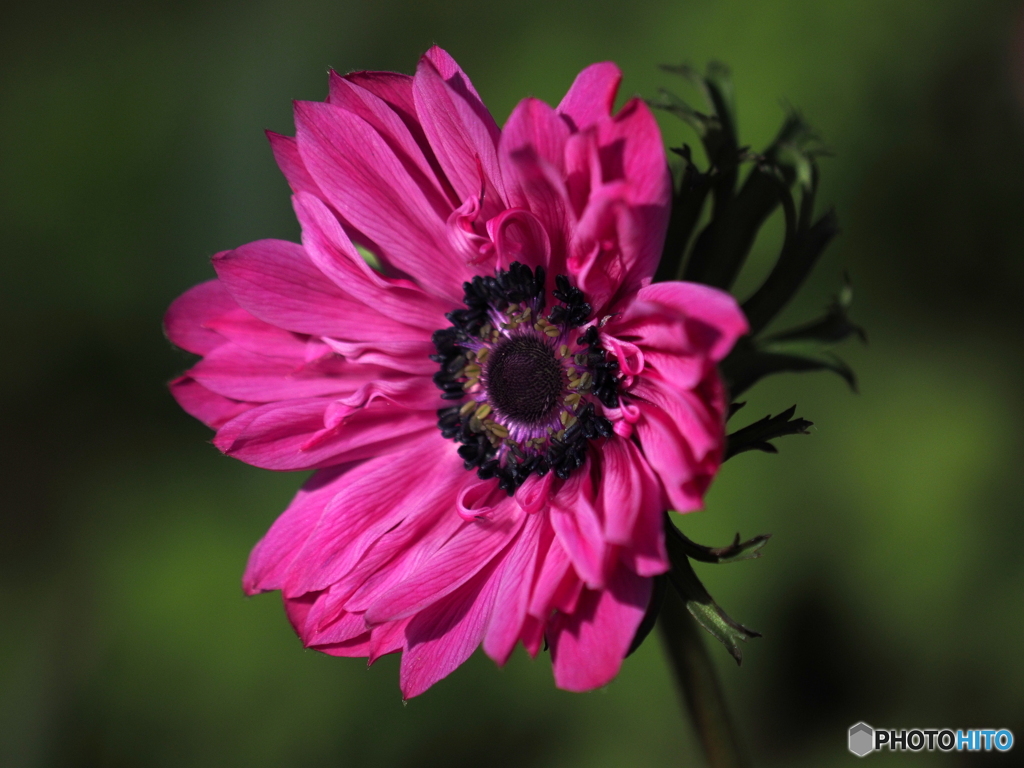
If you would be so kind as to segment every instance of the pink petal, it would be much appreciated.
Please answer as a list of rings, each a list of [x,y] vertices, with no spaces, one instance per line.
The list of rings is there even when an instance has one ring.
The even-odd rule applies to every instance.
[[[298,102],[295,109],[298,146],[305,164],[328,200],[345,218],[380,246],[389,264],[411,276],[431,294],[456,302],[462,299],[461,283],[472,277],[472,272],[448,251],[445,224],[451,207],[435,208],[431,197],[421,189],[377,132],[367,123],[353,114],[330,104]]]
[[[214,350],[189,371],[189,376],[215,393],[237,400],[263,402],[353,393],[374,377],[381,375],[382,369],[351,363],[335,355],[307,364],[302,359],[273,357],[255,353],[228,343]]]
[[[371,640],[368,655],[368,665],[372,665],[381,656],[401,651],[405,644],[405,634],[409,619],[401,621],[392,622],[372,628],[371,633]]]
[[[544,555],[528,608],[528,613],[536,618],[546,621],[553,607],[560,586],[567,575],[575,576],[571,569],[571,563],[567,554],[557,537],[554,537]]]
[[[592,494],[589,475],[590,463],[588,458],[587,463],[568,479],[551,501],[550,520],[560,543],[568,555],[578,576],[589,585],[595,588],[603,586],[606,545],[603,535],[603,526],[597,511],[589,498]]]
[[[452,207],[453,201],[448,195],[428,157],[407,124],[395,110],[383,100],[369,91],[357,85],[348,78],[342,78],[332,71],[330,75],[330,103],[349,111],[363,120],[377,132],[424,194],[433,198],[432,205],[437,211]]]
[[[698,339],[703,339],[708,356],[716,362],[724,359],[739,338],[749,330],[746,319],[736,300],[726,292],[696,283],[671,281],[651,284],[641,289],[637,296],[638,300],[658,302],[691,320]]]
[[[217,429],[237,416],[257,406],[257,403],[241,402],[216,394],[186,375],[172,381],[169,386],[171,393],[183,410],[213,429]]]
[[[290,331],[363,340],[404,338],[413,339],[422,338],[422,332],[383,316],[372,309],[349,298],[314,265],[300,245],[278,240],[263,240],[247,244],[235,250],[217,255],[214,260],[215,269],[235,300],[258,318]]]
[[[417,114],[436,157],[460,200],[479,195],[482,185],[485,191],[485,219],[504,206],[504,188],[497,156],[497,145],[501,132],[460,69],[445,78],[427,54],[421,58],[413,82],[413,90]]]
[[[606,540],[621,546],[620,559],[640,575],[649,576],[665,572],[669,566],[665,548],[662,517],[667,501],[660,483],[640,451],[631,441],[613,437],[606,442],[601,451],[601,488],[599,496],[602,505]]]
[[[266,134],[270,143],[276,162],[294,193],[305,192],[313,194],[319,197],[323,195],[317,184],[306,168],[299,153],[297,142],[295,138],[267,131]]]
[[[429,412],[411,411],[395,412],[389,406],[373,404],[352,414],[344,423],[330,430],[324,429],[324,414],[331,400],[327,398],[313,398],[272,403],[252,409],[224,425],[214,439],[214,444],[225,453],[248,463],[268,469],[287,470],[314,469],[391,452],[405,444],[417,433],[436,432],[436,416]]]
[[[304,359],[309,337],[304,334],[297,334],[280,328],[258,319],[247,311],[239,307],[207,323],[208,327],[235,345],[251,352],[269,356],[293,358],[300,361]]]
[[[252,551],[243,578],[243,589],[249,594],[282,588],[285,577],[291,567],[295,557],[313,532],[326,506],[350,480],[347,466],[338,466],[316,472],[302,487],[287,508],[278,518]]]
[[[437,363],[429,359],[431,354],[437,351],[430,340],[382,340],[365,343],[343,341],[331,338],[324,339],[329,348],[351,361],[366,365],[374,365],[407,373],[429,377],[438,370]],[[425,379],[423,387],[432,387]]]
[[[343,79],[367,91],[380,99],[390,106],[405,121],[415,120],[415,109],[412,88],[412,77],[405,74],[389,72],[365,71],[357,71],[346,74]],[[333,77],[330,84],[334,86]]]
[[[611,61],[590,65],[579,74],[557,108],[558,112],[570,119],[574,130],[582,130],[610,115],[622,76],[618,67]]]
[[[177,298],[170,306],[165,315],[164,320],[165,331],[170,341],[179,347],[195,354],[206,354],[225,342],[224,337],[208,328],[208,323],[238,308],[237,304],[220,281],[215,279],[196,285]]]
[[[558,614],[550,621],[548,636],[551,647],[553,671],[556,684],[560,689],[578,692],[590,690],[605,685],[616,676],[637,629],[646,611],[652,587],[651,579],[638,576],[624,568],[617,568],[612,577],[606,590],[585,590],[575,610],[571,615]]]
[[[389,560],[367,552],[385,536],[394,533],[402,548],[421,540],[436,516],[447,512],[456,527],[460,521],[451,509],[451,499],[469,476],[458,461],[454,444],[439,437],[436,430],[408,440],[401,450],[365,462],[337,482],[331,499],[289,577],[285,593],[296,594],[319,590],[347,578],[353,579],[346,596],[378,567],[386,566]],[[427,486],[420,482],[420,471],[426,462],[437,462],[437,468]],[[411,543],[404,539],[407,529],[414,529],[416,533]],[[362,569],[362,574],[352,574],[353,569]],[[419,526],[420,519],[425,519],[426,526]]]
[[[380,313],[406,324],[431,332],[444,325],[444,313],[453,307],[449,304],[441,303],[407,280],[386,278],[374,271],[358,253],[336,218],[322,201],[306,192],[293,197],[294,208],[303,232],[303,247],[313,263],[348,296]]]
[[[687,512],[703,508],[703,495],[717,467],[717,461],[701,462],[695,458],[687,440],[669,414],[657,406],[641,406],[642,417],[635,426],[645,457],[662,482],[673,510]]]
[[[521,528],[526,516],[521,513],[514,501],[506,498],[491,517],[467,521],[426,561],[406,573],[404,579],[379,597],[366,611],[366,621],[371,625],[404,618],[418,612],[457,589],[496,557]]]
[[[499,144],[499,152],[502,164],[503,174],[510,164],[508,158],[517,151],[529,148],[541,159],[548,163],[560,174],[564,174],[565,170],[564,157],[565,145],[570,133],[569,127],[549,105],[535,98],[527,98],[520,102],[509,117],[502,131]],[[516,205],[524,204],[516,201]]]
[[[651,375],[638,382],[631,393],[641,402],[641,413],[645,415],[654,407],[661,409],[672,421],[677,432],[682,436],[696,460],[701,461],[710,454],[720,452],[725,438],[724,429],[724,414],[716,410],[699,393],[674,387],[670,381],[660,381]]]
[[[527,614],[541,552],[547,549],[552,533],[542,515],[532,515],[526,522],[515,541],[504,557],[497,575],[498,585],[494,611],[483,642],[484,651],[500,666],[506,663],[520,637]]]
[[[406,630],[407,643],[402,656],[400,672],[400,686],[405,699],[417,696],[465,662],[482,641],[494,604],[497,591],[497,580],[493,578],[495,567],[493,562],[452,594],[411,619]]]
[[[633,98],[610,120],[603,120],[597,123],[602,171],[602,180],[606,183],[618,180],[628,181],[628,199],[635,206],[651,206],[667,212],[672,196],[671,176],[660,130],[651,111],[641,99]],[[663,233],[666,220],[659,229]]]

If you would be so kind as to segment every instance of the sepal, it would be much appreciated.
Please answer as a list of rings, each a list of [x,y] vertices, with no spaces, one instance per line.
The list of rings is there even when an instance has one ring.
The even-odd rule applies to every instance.
[[[802,418],[794,418],[796,407],[795,405],[776,416],[768,416],[728,435],[723,462],[744,451],[757,450],[769,453],[777,453],[778,449],[769,441],[786,435],[809,434],[808,429],[814,423]]]

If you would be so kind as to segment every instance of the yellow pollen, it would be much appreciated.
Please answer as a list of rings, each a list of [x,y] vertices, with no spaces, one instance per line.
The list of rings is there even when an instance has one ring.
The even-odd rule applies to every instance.
[[[492,410],[490,405],[486,403],[480,405],[476,412],[476,417],[481,420],[486,418],[490,414]]]
[[[476,400],[470,400],[463,405],[460,409],[460,414],[464,416],[476,410],[479,404]]]
[[[508,429],[503,425],[488,419],[485,425],[489,431],[501,438],[507,438],[509,434]]]

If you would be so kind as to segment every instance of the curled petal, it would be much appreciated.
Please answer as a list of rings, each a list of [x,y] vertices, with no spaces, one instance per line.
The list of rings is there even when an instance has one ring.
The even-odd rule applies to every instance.
[[[617,674],[636,631],[646,611],[652,587],[652,580],[635,574],[624,568],[618,568],[605,590],[585,589],[579,600],[575,611],[570,614],[558,613],[551,622],[548,632],[556,686],[571,691],[586,691],[605,685]]]

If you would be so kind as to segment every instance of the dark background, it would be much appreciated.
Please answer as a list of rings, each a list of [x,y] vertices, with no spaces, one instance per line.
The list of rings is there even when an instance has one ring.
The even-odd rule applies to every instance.
[[[548,660],[518,653],[502,672],[481,654],[422,697],[402,705],[393,656],[366,671],[364,662],[304,652],[288,627],[276,596],[243,599],[238,582],[249,550],[286,504],[301,478],[253,469],[217,454],[206,429],[176,408],[164,384],[190,362],[161,336],[161,315],[174,296],[211,275],[209,255],[257,238],[298,238],[285,183],[274,165],[262,128],[291,133],[290,99],[323,99],[327,68],[411,70],[433,41],[456,55],[501,123],[519,98],[532,94],[555,103],[585,64],[611,58],[625,69],[625,96],[677,84],[655,68],[661,62],[724,60],[734,69],[742,139],[756,147],[769,141],[788,104],[799,106],[835,155],[823,161],[823,201],[835,203],[844,230],[787,319],[819,313],[848,270],[856,288],[855,316],[869,330],[870,344],[843,350],[862,380],[859,396],[830,374],[779,377],[754,391],[746,419],[797,405],[816,424],[812,436],[785,438],[780,456],[744,454],[724,467],[705,511],[681,520],[690,537],[721,545],[736,531],[775,533],[761,560],[700,570],[710,589],[733,616],[762,632],[738,670],[720,647],[712,650],[758,766],[820,766],[851,763],[844,732],[856,720],[889,727],[1009,727],[1024,739],[1024,562],[1022,409],[1024,312],[1024,29],[1020,4],[1001,0],[860,0],[557,2],[302,2],[25,3],[5,11],[0,37],[0,634],[0,766],[661,766],[698,764],[693,733],[681,719],[657,637],[644,645],[609,688],[581,696],[553,689]],[[782,227],[771,221],[739,291],[749,291],[780,241]],[[938,754],[871,756],[873,764],[959,765],[979,758]],[[685,131],[666,119],[666,138],[678,143]],[[1001,759],[1024,765],[1024,744]]]

